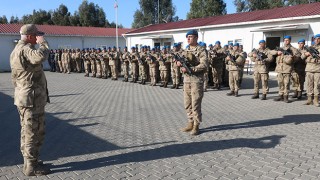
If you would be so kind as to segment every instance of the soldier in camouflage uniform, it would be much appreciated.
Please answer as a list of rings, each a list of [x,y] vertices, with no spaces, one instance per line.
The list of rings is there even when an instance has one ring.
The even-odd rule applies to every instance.
[[[220,41],[216,41],[215,44],[214,48],[210,51],[209,50],[208,56],[210,60],[209,62],[211,65],[212,70],[213,82],[214,84],[213,89],[216,89],[221,90],[222,76],[224,65],[224,58],[226,57],[223,49],[221,46],[221,45]]]
[[[15,88],[14,95],[14,103],[17,107],[20,116],[21,128],[21,145],[20,149],[24,159],[23,172],[26,176],[38,176],[50,173],[50,169],[46,168],[43,163],[39,161],[39,152],[44,140],[45,130],[45,106],[49,99],[46,78],[41,64],[48,58],[49,52],[49,47],[47,42],[42,36],[44,33],[38,31],[35,25],[31,24],[27,24],[22,26],[20,30],[21,38],[10,55],[10,61],[12,81]],[[35,49],[35,44],[39,44],[39,48]]]
[[[159,63],[159,67],[161,82],[162,84],[159,86],[162,87],[167,88],[169,77],[169,68],[170,62],[167,58],[167,52],[165,47],[163,47],[162,51],[163,52],[158,54],[157,60]]]
[[[199,126],[202,121],[202,117],[201,106],[203,95],[203,81],[204,73],[207,69],[208,64],[207,59],[208,59],[207,54],[204,49],[199,46],[197,42],[198,38],[198,33],[196,30],[192,30],[187,32],[186,36],[189,46],[182,54],[186,58],[190,65],[189,69],[190,69],[192,74],[188,74],[186,67],[181,67],[182,65],[179,60],[176,65],[180,66],[183,73],[184,79],[184,105],[187,115],[188,119],[188,123],[186,127],[181,130],[184,132],[190,132],[191,130],[191,135],[199,135]]]
[[[102,76],[102,72],[101,61],[103,61],[103,56],[101,54],[101,50],[102,49],[98,48],[95,55],[96,68],[97,72],[96,70],[96,76],[97,78],[101,78]]]
[[[207,66],[207,69],[208,67],[207,71],[204,72],[204,80],[203,78],[204,82],[204,92],[207,92],[209,78],[208,75],[209,67],[209,63]],[[204,47],[204,49],[207,54],[207,58],[208,56],[208,52],[206,48],[206,43],[202,42],[199,42],[199,44],[203,49]],[[208,60],[205,62],[209,62]]]
[[[301,55],[297,58],[293,65],[293,70],[291,74],[292,78],[292,90],[294,91],[294,95],[291,97],[294,98],[301,99],[302,97],[302,93],[304,89],[304,85],[306,73],[305,74],[306,63],[306,59],[307,57],[303,54],[306,52],[307,52],[304,46],[305,46],[305,41],[304,39],[300,39],[298,42],[299,47],[298,50]]]
[[[156,59],[157,53],[156,55],[155,48],[152,48],[151,52],[147,54],[147,55],[146,59],[148,64],[149,64],[150,80],[151,81],[150,86],[156,86],[156,73],[157,63],[158,63]]]
[[[228,52],[226,57],[227,65],[229,73],[229,86],[231,91],[226,95],[230,96],[234,95],[236,97],[238,97],[238,92],[240,88],[240,84],[239,84],[241,67],[245,62],[245,60],[242,54],[238,51],[239,45],[238,43],[235,43],[232,50]]]
[[[127,48],[125,45],[124,51],[122,55],[122,66],[124,77],[123,83],[124,82],[128,82],[129,74],[129,70],[130,56],[130,52],[128,52]]]
[[[91,69],[92,77],[96,77],[96,70],[97,72],[96,67],[96,59],[95,61],[96,57],[96,51],[93,47],[89,52],[90,52],[89,57],[90,62],[91,66]]]
[[[139,59],[140,59],[138,63],[139,65],[139,72],[140,78],[141,80],[139,84],[145,85],[147,78],[146,63],[146,59],[147,55],[146,50],[147,52],[147,48],[148,47],[144,46],[141,48],[141,52],[139,54]]]
[[[82,69],[81,71],[81,53],[79,48],[78,47],[75,53],[75,57],[76,67],[76,71],[79,73],[81,73]]]
[[[171,65],[171,72],[173,87],[172,85],[171,89],[179,89],[180,84],[181,74],[180,67],[178,66],[177,65],[174,61],[176,59],[172,58]],[[182,52],[181,47],[181,43],[175,43],[173,47],[173,55],[177,55],[175,54],[181,55]]]
[[[62,70],[62,65],[60,57],[60,53],[59,50],[55,50],[55,58],[57,69],[56,67],[56,72],[60,72],[61,74]]]
[[[249,57],[251,58],[251,61],[255,63],[254,68],[254,94],[251,99],[255,99],[259,98],[259,83],[261,80],[262,86],[262,96],[261,100],[266,100],[266,96],[269,90],[268,84],[269,76],[268,64],[273,60],[273,55],[277,55],[277,51],[271,51],[270,49],[266,48],[266,44],[265,40],[260,40],[259,43],[259,48],[249,53]]]
[[[293,63],[295,59],[300,57],[298,50],[295,48],[290,44],[291,40],[291,36],[285,36],[284,39],[284,47],[281,48],[286,51],[278,51],[278,55],[276,59],[276,67],[275,71],[279,74],[277,76],[279,88],[279,97],[278,97],[273,100],[278,101],[282,101],[282,100],[287,103],[290,102],[288,98],[290,87],[290,78],[292,71],[293,67]]]
[[[138,60],[140,56],[139,57],[139,52],[136,51],[136,47],[133,46],[131,49],[130,58],[131,62],[132,80],[131,82],[134,83],[136,83],[138,78]]]
[[[116,51],[116,47],[115,46],[111,49],[113,50],[109,53],[109,63],[111,70],[112,78],[110,79],[115,80],[119,79],[118,78],[118,67],[117,69],[118,65],[120,56],[119,58],[119,52]]]
[[[88,47],[87,49],[86,47],[85,52],[83,56],[84,60],[85,76],[85,77],[89,77],[89,73],[91,68],[90,56],[90,52]]]
[[[307,63],[305,71],[306,71],[307,89],[307,93],[308,99],[305,105],[309,105],[314,104],[314,106],[319,107],[320,84],[320,57],[319,59],[320,53],[319,55],[320,49],[320,34],[318,34],[314,36],[314,40],[315,44],[312,47],[318,51],[314,53],[317,53],[313,55],[309,52],[304,53],[304,55],[308,57],[307,58],[306,63]],[[312,103],[312,99],[313,97],[313,101]]]
[[[108,74],[108,70],[107,66],[108,62],[108,54],[106,50],[106,48],[105,48],[101,51],[103,52],[100,52],[99,56],[102,57],[101,64],[101,71],[102,79],[107,79],[108,77],[107,78]]]

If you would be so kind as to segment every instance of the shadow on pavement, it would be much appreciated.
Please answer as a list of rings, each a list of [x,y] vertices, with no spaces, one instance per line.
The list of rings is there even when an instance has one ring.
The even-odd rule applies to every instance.
[[[231,124],[222,125],[214,126],[206,128],[203,128],[199,131],[202,133],[212,131],[219,131],[228,130],[239,129],[248,128],[261,127],[277,125],[286,124],[300,124],[305,123],[320,122],[320,114],[307,114],[303,115],[290,115],[280,118],[265,120],[260,120],[247,122],[243,123]]]
[[[280,143],[281,138],[286,137],[281,135],[275,135],[259,138],[241,138],[226,140],[212,141],[196,142],[180,144],[173,144],[164,146],[159,148],[137,151],[106,157],[104,157],[92,160],[76,162],[72,162],[64,164],[50,167],[56,172],[72,171],[81,170],[87,170],[101,167],[106,166],[115,165],[134,162],[142,162],[146,161],[157,160],[166,158],[179,157],[198,154],[220,150],[228,149],[245,147],[249,148],[262,149],[274,148],[276,146]]]
[[[49,97],[58,97],[69,96],[73,96],[83,94],[81,93],[75,93],[71,94],[67,94],[55,95],[49,95]]]

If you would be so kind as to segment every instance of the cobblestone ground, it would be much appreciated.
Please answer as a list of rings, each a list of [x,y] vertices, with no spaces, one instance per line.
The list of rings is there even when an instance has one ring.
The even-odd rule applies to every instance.
[[[37,179],[145,179],[264,179],[320,179],[320,130],[320,109],[313,106],[304,106],[305,99],[287,104],[280,102],[275,102],[271,99],[277,95],[277,88],[274,79],[270,81],[270,94],[267,101],[252,100],[252,76],[245,76],[243,88],[240,92],[240,97],[226,97],[227,90],[218,91],[210,90],[206,92],[202,103],[203,121],[201,125],[201,135],[193,137],[187,133],[183,133],[178,130],[186,124],[186,116],[183,106],[183,91],[115,81],[83,77],[83,74],[63,74],[46,72],[51,101],[46,107],[46,139],[41,152],[41,157],[54,173]],[[9,73],[0,73],[0,179],[29,179],[22,174],[22,159],[19,149],[20,124],[18,114],[12,99],[13,90]]]

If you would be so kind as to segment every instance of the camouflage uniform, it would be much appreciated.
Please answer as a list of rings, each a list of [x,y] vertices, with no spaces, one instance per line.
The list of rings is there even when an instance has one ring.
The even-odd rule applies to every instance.
[[[212,77],[214,85],[213,89],[214,88],[218,88],[216,89],[220,90],[220,86],[222,82],[222,76],[224,65],[224,59],[225,57],[224,50],[219,46],[210,51],[208,55],[210,59],[209,58],[212,69]]]
[[[75,54],[76,69],[76,70],[79,74],[82,70],[81,69],[81,54],[80,49],[77,49],[76,53]]]
[[[55,59],[57,67],[58,67],[56,72],[60,72],[61,74],[62,70],[62,66],[61,59],[59,51],[56,51],[55,54]]]
[[[172,89],[176,88],[177,89],[179,88],[181,76],[181,71],[179,66],[174,62],[174,58],[171,58],[171,73],[173,86]],[[181,55],[182,51],[181,49],[178,51],[174,51],[173,54],[177,54]]]
[[[118,65],[120,56],[118,55],[120,55],[119,52],[115,51],[113,51],[109,53],[109,63],[111,70],[112,76],[112,80],[117,80],[118,78]]]
[[[312,95],[313,97],[313,104],[318,107],[319,107],[319,103],[320,87],[320,59],[315,58],[311,56],[308,56],[306,62],[307,62],[305,72],[306,70],[307,89],[308,102],[305,104],[308,105],[312,104]],[[317,44],[313,46],[313,47],[320,52],[320,44]],[[320,38],[320,35],[317,35],[316,38]]]
[[[156,59],[156,54],[153,50],[152,52],[148,54],[147,59],[147,61],[149,65],[150,81],[151,81],[150,86],[155,86],[156,84],[156,73],[157,63],[158,63]]]
[[[92,52],[90,52],[89,58],[91,66],[91,69],[92,77],[96,77],[96,70],[97,72],[96,67],[96,62],[95,58],[96,60],[96,55],[94,54],[96,54],[95,50],[92,50]]]
[[[49,101],[46,78],[41,63],[48,59],[49,51],[48,43],[44,41],[40,44],[38,49],[35,49],[35,46],[23,40],[20,40],[15,47],[10,56],[10,60],[12,80],[15,89],[14,92],[14,103],[17,107],[20,116],[21,128],[21,152],[24,158],[24,162],[23,173],[28,176],[41,175],[46,174],[43,171],[39,172],[38,166],[39,152],[44,140],[45,130],[45,105]],[[21,29],[27,27],[25,24]]]
[[[305,71],[306,65],[305,59],[306,61],[306,55],[305,57],[304,53],[307,52],[305,48],[301,49],[298,49],[300,56],[296,58],[293,65],[293,69],[291,74],[292,78],[292,90],[294,91],[294,95],[291,97],[301,99],[302,93],[302,92],[304,89],[304,85],[306,73]]]
[[[145,84],[145,83],[147,79],[146,63],[146,56],[147,56],[146,52],[142,52],[138,54],[140,54],[139,71],[139,75],[141,80],[140,84]]]
[[[139,55],[138,52],[131,52],[130,55],[131,62],[132,80],[131,82],[136,83],[136,82],[138,78],[138,59]]]
[[[89,77],[89,73],[91,68],[89,67],[91,67],[90,56],[90,52],[87,50],[85,50],[85,52],[83,56],[84,60],[85,75],[85,77]]]
[[[102,79],[107,79],[108,73],[109,73],[108,70],[107,65],[109,64],[108,61],[109,61],[108,58],[108,54],[105,49],[100,53],[100,56],[104,57],[103,58],[101,61],[101,71]]]
[[[159,65],[160,77],[162,84],[159,86],[162,87],[166,88],[168,84],[169,76],[169,70],[170,62],[167,57],[166,53],[159,53],[158,56]]]
[[[96,76],[97,78],[101,78],[102,76],[102,68],[101,61],[103,61],[103,55],[102,57],[101,53],[99,49],[96,53],[96,62],[95,60],[96,64],[96,70],[97,68]]]
[[[122,66],[124,77],[124,82],[128,82],[129,74],[129,69],[130,57],[130,53],[126,51],[124,51],[122,55]]]
[[[231,55],[236,58],[234,61],[232,61],[230,56],[226,57],[228,70],[229,72],[229,85],[231,92],[226,95],[233,95],[237,97],[238,96],[238,92],[240,88],[240,76],[241,66],[244,64],[245,60],[241,53],[238,51],[230,50],[230,55]]]

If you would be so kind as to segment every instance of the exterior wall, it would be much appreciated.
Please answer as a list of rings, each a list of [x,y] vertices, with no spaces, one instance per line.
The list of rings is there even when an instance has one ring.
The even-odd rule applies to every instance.
[[[111,47],[116,45],[116,38],[114,37],[83,37],[77,36],[79,37],[63,36],[51,36],[49,35],[45,37],[48,42],[51,49],[57,49],[61,47],[70,48],[97,48],[101,46]],[[20,39],[20,35],[0,35],[0,72],[6,71],[10,71],[10,63],[9,61],[10,55],[15,46],[15,40],[19,40]],[[124,38],[123,37],[119,37],[119,46],[123,48],[125,46],[126,42]],[[44,68],[47,69],[49,68],[48,61],[44,62]]]

